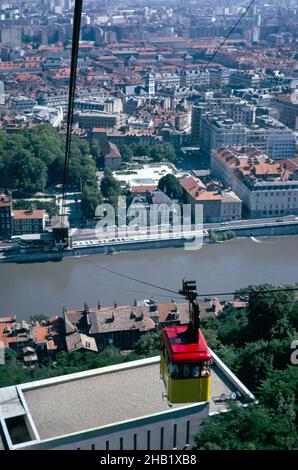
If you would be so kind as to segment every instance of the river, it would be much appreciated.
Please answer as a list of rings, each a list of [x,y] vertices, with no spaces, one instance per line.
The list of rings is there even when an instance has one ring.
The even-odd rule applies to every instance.
[[[132,303],[135,298],[139,299],[148,298],[152,295],[158,300],[167,302],[171,294],[115,275],[102,269],[95,265],[139,279],[177,291],[181,286],[182,278],[196,279],[200,293],[213,293],[231,291],[248,285],[268,282],[277,285],[298,282],[298,236],[264,238],[257,240],[242,238],[219,244],[207,245],[197,251],[186,251],[181,248],[142,251],[122,253],[114,255],[96,255],[78,258],[66,258],[60,263],[22,264],[0,264],[0,316],[17,315],[17,319],[27,319],[33,314],[41,314],[52,315],[61,314],[63,305],[73,308],[80,308],[85,301],[91,306],[96,306],[98,301],[104,306],[112,305],[115,299],[119,305]]]

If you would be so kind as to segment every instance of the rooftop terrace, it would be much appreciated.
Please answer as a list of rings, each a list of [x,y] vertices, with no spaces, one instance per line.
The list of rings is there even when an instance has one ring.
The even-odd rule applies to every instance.
[[[0,417],[4,431],[3,420],[15,416],[26,415],[33,440],[40,441],[66,435],[109,426],[150,416],[158,415],[194,405],[175,405],[170,408],[165,395],[165,389],[159,373],[159,357],[147,359],[99,369],[90,370],[85,372],[58,377],[2,389],[0,397]],[[216,360],[213,365],[212,374],[211,401],[205,405],[209,407],[209,414],[227,409],[226,399],[231,397],[232,392],[240,392],[238,398],[244,403],[250,393],[221,362]],[[13,403],[7,408],[6,391],[10,400],[13,391]]]

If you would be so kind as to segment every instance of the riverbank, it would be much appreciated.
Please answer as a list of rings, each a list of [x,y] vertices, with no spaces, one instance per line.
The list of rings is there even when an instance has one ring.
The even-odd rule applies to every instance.
[[[240,238],[226,242],[209,244],[196,251],[187,251],[182,248],[171,248],[123,252],[110,256],[90,255],[64,258],[60,263],[0,264],[1,299],[0,306],[0,316],[16,315],[20,319],[26,319],[35,314],[55,315],[62,313],[63,305],[73,308],[79,308],[86,302],[90,305],[96,305],[99,300],[102,306],[113,306],[115,299],[120,305],[130,304],[136,299],[150,298],[152,296],[161,302],[171,301],[173,294],[121,277],[116,272],[139,280],[143,280],[176,291],[180,288],[182,278],[196,279],[200,294],[228,292],[253,284],[271,283],[277,285],[298,282],[298,236],[279,236],[264,238]]]
[[[78,244],[62,252],[43,252],[11,254],[7,251],[0,256],[0,263],[33,263],[53,261],[60,261],[66,257],[75,257],[87,255],[105,254],[109,254],[132,251],[138,251],[171,248],[176,248],[197,249],[201,244],[205,245],[231,238],[266,237],[298,235],[298,219],[293,220],[273,221],[268,224],[261,222],[259,224],[242,221],[238,224],[232,222],[227,225],[224,224],[210,230],[205,230],[200,233],[195,243],[181,237],[180,233],[175,239],[175,234],[171,233],[169,238],[149,239],[117,240],[102,243],[95,239],[90,246],[89,241],[82,241],[80,247]]]

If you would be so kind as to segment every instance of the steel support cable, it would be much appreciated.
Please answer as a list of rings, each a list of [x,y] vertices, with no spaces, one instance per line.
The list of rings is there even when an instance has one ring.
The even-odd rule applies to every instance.
[[[73,122],[73,116],[75,93],[76,88],[77,68],[81,25],[81,21],[83,0],[75,0],[75,4],[73,24],[72,49],[71,58],[71,64],[68,102],[67,125],[65,149],[64,174],[63,181],[62,211],[61,220],[62,223],[65,215],[66,205],[66,200],[68,185],[68,177],[71,146]]]
[[[249,4],[245,10],[238,19],[223,40],[216,49],[212,55],[207,62],[207,63],[200,71],[198,75],[191,84],[190,83],[189,89],[186,93],[181,96],[183,97],[179,99],[183,100],[189,93],[191,88],[196,85],[196,84],[202,73],[203,69],[206,70],[208,66],[212,63],[215,58],[237,27],[242,20],[246,15],[255,2],[257,0],[251,0],[250,4]]]

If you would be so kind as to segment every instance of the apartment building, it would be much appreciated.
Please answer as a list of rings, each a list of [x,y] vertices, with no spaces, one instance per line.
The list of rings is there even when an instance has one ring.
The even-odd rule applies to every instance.
[[[10,238],[12,234],[12,201],[10,196],[4,194],[0,194],[0,240],[10,239]]]
[[[259,119],[258,124],[254,124],[250,126],[239,123],[235,123],[232,119],[223,119],[219,116],[211,113],[202,116],[201,120],[200,137],[202,149],[210,155],[213,149],[220,147],[241,146],[254,146],[265,152],[274,160],[292,158],[296,152],[296,138],[294,132],[275,119]]]
[[[207,191],[203,183],[198,178],[188,177],[179,181],[183,189],[186,202],[192,206],[192,217],[195,217],[195,206],[198,204],[202,205],[203,209],[203,223],[209,223],[222,222],[232,220],[237,220],[241,219],[242,209],[242,201],[232,190],[214,191]]]
[[[104,142],[102,146],[102,149],[104,161],[104,168],[108,168],[114,171],[119,170],[121,167],[122,160],[120,152],[116,144],[109,142]]]
[[[224,146],[228,147],[231,146],[246,145],[247,139],[247,134],[246,127],[241,123],[236,124],[232,119],[225,119],[219,120],[211,113],[202,117],[201,122],[201,128],[200,135],[201,147],[206,153],[210,154],[210,151],[215,148]]]
[[[74,117],[74,121],[79,123],[79,127],[83,129],[88,129],[90,130],[94,128],[119,128],[125,124],[126,118],[124,114],[117,113],[113,114],[112,113],[96,112],[77,112]]]
[[[14,235],[19,235],[37,233],[42,233],[45,229],[45,210],[13,210],[13,231]]]
[[[241,219],[242,211],[242,202],[240,198],[232,191],[226,189],[222,191],[201,191],[197,199],[198,203],[203,205],[203,218],[204,223],[212,223],[228,221],[233,220],[237,220]]]
[[[211,68],[213,69],[209,69],[210,77],[210,85],[216,87],[221,87],[229,84],[230,76],[230,70],[226,68]]]
[[[298,92],[296,91],[295,93],[291,94],[278,95],[273,101],[274,106],[278,109],[279,113],[279,117],[280,121],[290,128],[294,130],[298,130]]]
[[[37,105],[37,101],[33,99],[23,96],[16,96],[11,99],[11,107],[14,111],[22,113],[26,112],[30,113],[34,107],[35,106]]]
[[[204,132],[201,133],[201,120],[204,116],[213,114],[214,119],[225,119],[232,120],[235,124],[251,125],[255,123],[256,107],[248,103],[245,100],[234,97],[224,98],[218,98],[210,97],[198,105],[194,105],[192,108],[192,119],[191,123],[192,137],[192,141],[194,145],[199,145],[202,138],[204,138]]]
[[[212,150],[211,159],[211,170],[214,175],[222,179],[226,185],[231,187],[232,189],[243,202],[245,214],[251,218],[282,216],[292,214],[298,214],[298,179],[297,166],[293,165],[287,165],[286,160],[280,163],[271,159],[268,155],[256,148],[241,147],[235,148],[220,148]]]
[[[234,87],[245,88],[259,88],[261,83],[261,78],[259,74],[253,71],[235,70],[231,72],[229,82],[230,86]]]
[[[293,131],[280,122],[272,118],[262,118],[257,120],[257,124],[252,126],[247,129],[247,145],[254,146],[267,153],[273,160],[292,158],[296,152],[296,139]]]
[[[185,87],[190,87],[194,85],[199,86],[208,86],[210,83],[210,74],[209,70],[199,69],[190,70],[184,69],[180,74],[180,86]]]

